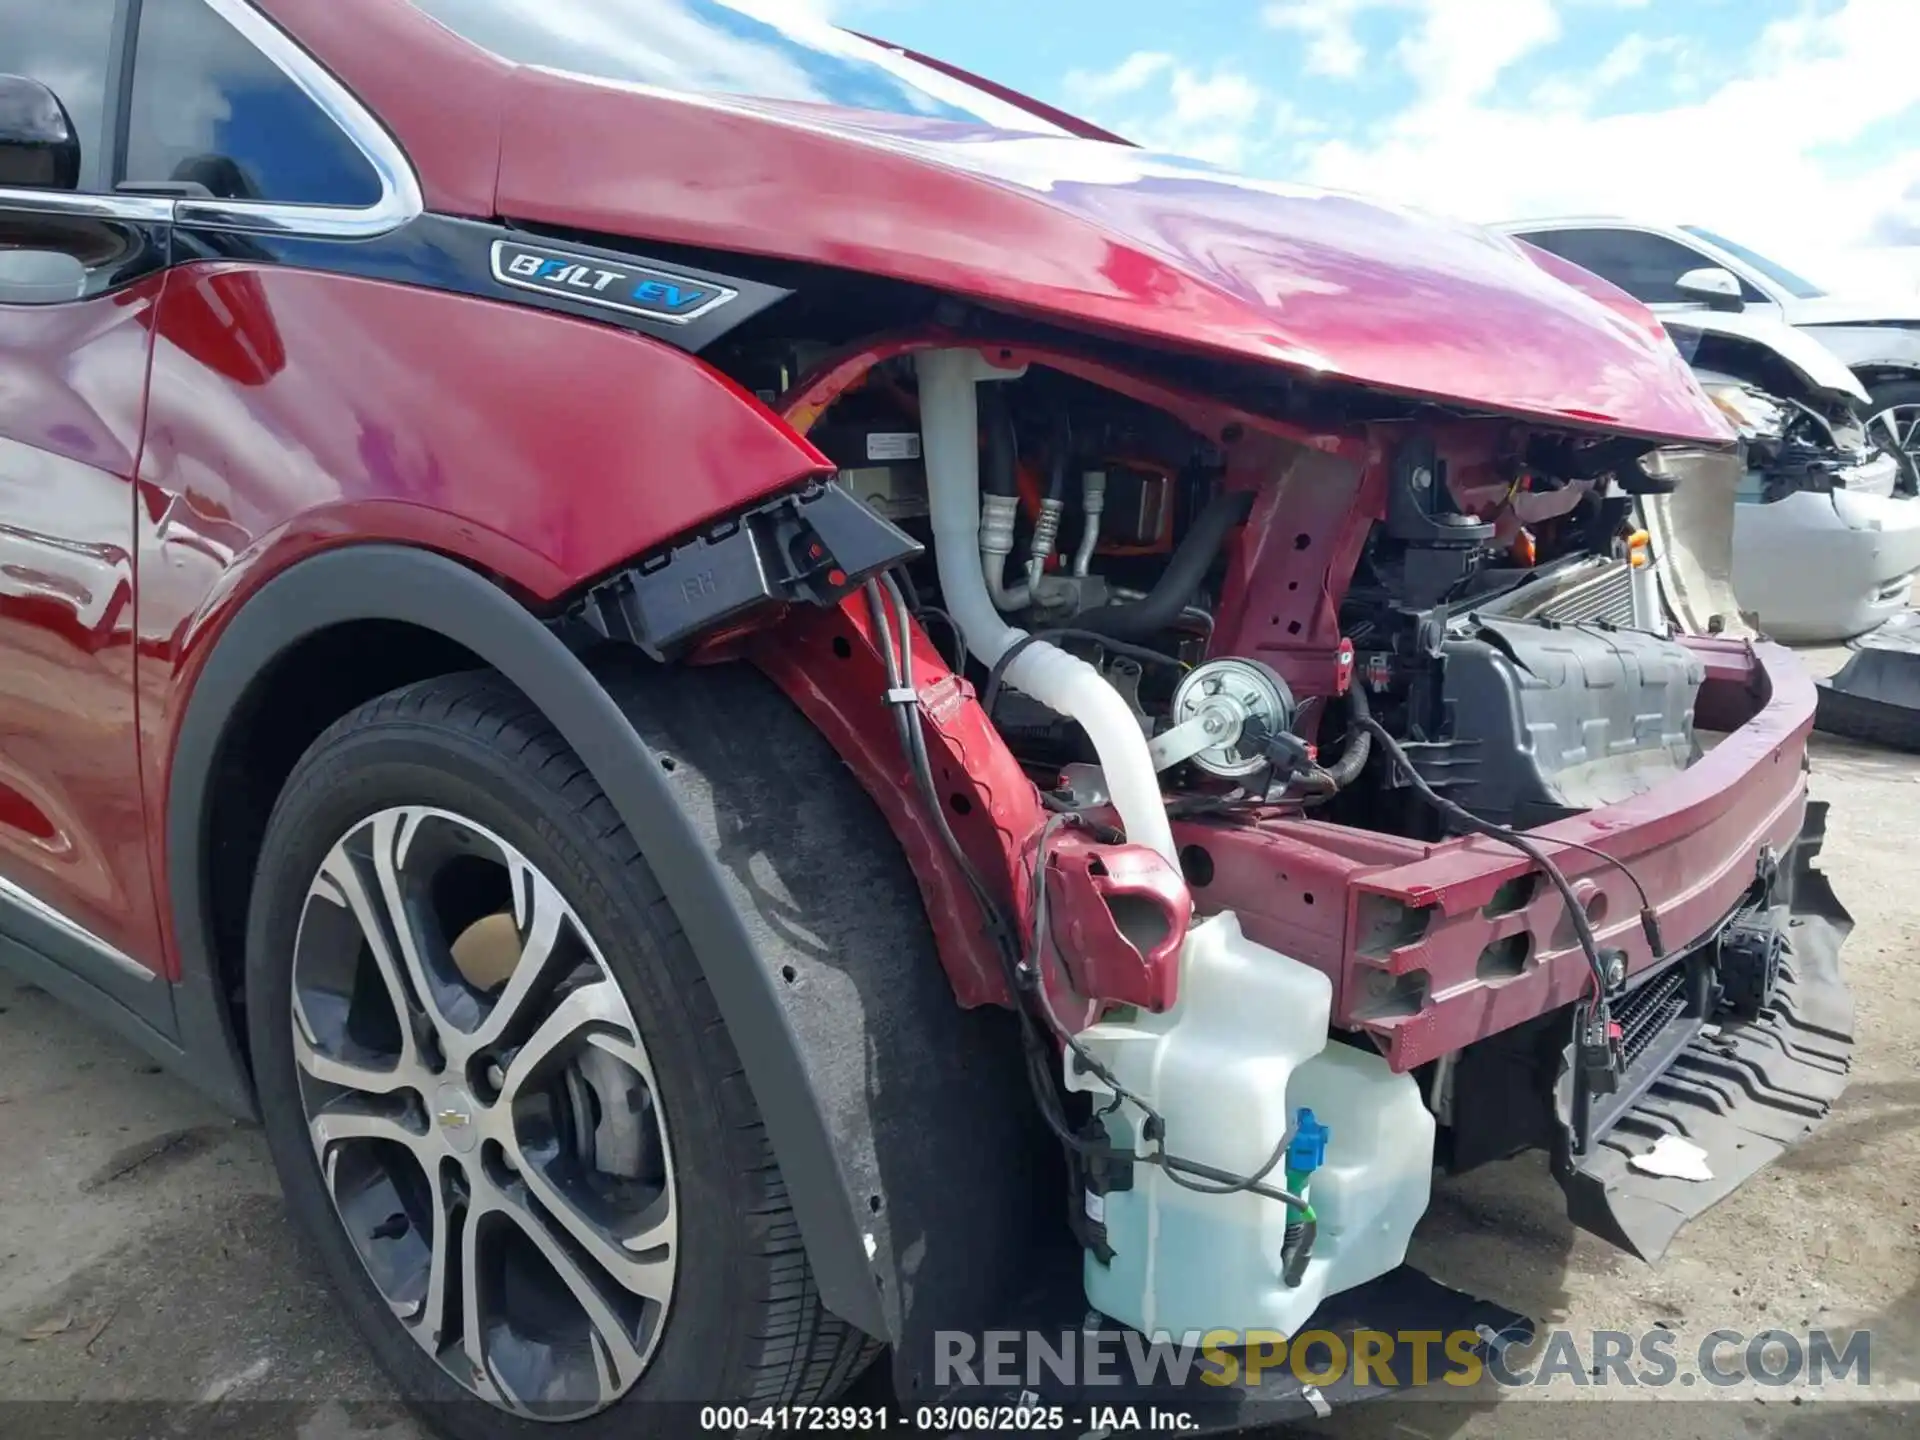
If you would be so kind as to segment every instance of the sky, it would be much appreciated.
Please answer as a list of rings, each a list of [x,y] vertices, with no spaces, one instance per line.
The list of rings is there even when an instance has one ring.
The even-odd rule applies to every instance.
[[[1366,192],[1479,221],[1563,214],[1615,214],[1708,227],[1785,261],[1832,288],[1920,287],[1920,0],[1101,0],[810,0],[843,25],[952,62],[1090,119],[1138,143],[1215,162],[1253,175]]]

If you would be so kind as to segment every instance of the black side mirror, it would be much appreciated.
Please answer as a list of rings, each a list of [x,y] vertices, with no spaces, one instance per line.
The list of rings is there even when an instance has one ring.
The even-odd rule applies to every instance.
[[[78,186],[82,151],[68,112],[54,92],[39,81],[16,75],[0,75],[0,187],[74,190]]]

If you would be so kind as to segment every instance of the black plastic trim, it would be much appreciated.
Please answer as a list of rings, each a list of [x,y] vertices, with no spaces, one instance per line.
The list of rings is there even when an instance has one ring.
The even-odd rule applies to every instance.
[[[168,240],[165,224],[132,219],[86,216],[55,208],[30,207],[8,200],[0,203],[0,222],[4,220],[9,248],[72,254],[83,267],[78,293],[66,290],[54,293],[11,286],[0,287],[0,303],[22,307],[62,304],[95,299],[139,282],[162,271],[167,264]]]
[[[533,698],[593,775],[640,847],[699,959],[744,1065],[787,1185],[823,1304],[872,1336],[889,1336],[884,1307],[868,1266],[863,1234],[841,1181],[827,1119],[810,1084],[798,1039],[714,859],[677,801],[657,758],[581,660],[546,626],[488,581],[443,556],[393,546],[368,545],[335,550],[302,562],[272,580],[229,622],[192,691],[173,758],[167,813],[168,887],[184,973],[175,998],[182,1040],[196,1049],[214,1090],[251,1089],[210,944],[207,859],[210,791],[229,720],[276,658],[315,632],[359,620],[399,621],[421,626],[465,647]]]
[[[1815,728],[1824,732],[1909,753],[1920,753],[1920,613],[1909,609],[1853,643],[1851,657],[1835,676],[1818,681]]]
[[[100,173],[101,188],[111,191],[123,177],[124,161],[129,138],[134,53],[142,0],[118,0],[118,4],[106,73],[108,84],[102,124],[102,138],[105,150]]]
[[[185,216],[176,224],[174,261],[223,260],[291,267],[377,279],[532,307],[629,329],[695,353],[792,293],[786,289],[678,262],[653,259],[638,250],[556,241],[509,225],[426,214],[371,240],[340,240],[285,233],[241,233],[194,224]],[[494,257],[496,241],[589,265],[599,263],[623,274],[683,277],[726,293],[726,300],[687,318],[612,307],[598,300],[573,300],[557,289],[503,283],[496,275]]]
[[[26,903],[0,890],[0,963],[20,970],[33,983],[52,989],[43,976],[47,967],[69,978],[82,991],[72,998],[77,1005],[127,1033],[107,1011],[118,1008],[129,1019],[162,1038],[174,1029],[170,987],[130,958],[115,952],[103,941],[89,936],[71,921],[60,923],[36,911],[41,902]]]
[[[43,990],[68,1007],[114,1031],[167,1068],[185,1075],[193,1062],[166,1032],[171,1027],[161,1012],[170,1001],[169,987],[157,980],[149,985],[153,1000],[137,1011],[93,982],[94,971],[72,964],[67,957],[57,959],[11,936],[0,934],[0,966],[24,981]]]
[[[697,636],[732,617],[770,603],[794,601],[832,607],[878,572],[922,555],[921,545],[831,481],[809,485],[737,514],[680,544],[650,554],[586,593],[582,616],[599,634],[637,647],[656,660],[676,654]]]

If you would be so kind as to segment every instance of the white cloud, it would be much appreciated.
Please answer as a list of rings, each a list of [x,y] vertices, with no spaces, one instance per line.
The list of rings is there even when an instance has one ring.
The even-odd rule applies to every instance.
[[[1660,40],[1650,40],[1644,34],[1634,33],[1622,40],[1591,71],[1592,85],[1602,88],[1611,88],[1641,73],[1652,58],[1661,53],[1672,53],[1683,43],[1673,36]]]
[[[1260,13],[1269,26],[1304,36],[1303,69],[1337,78],[1354,78],[1372,58],[1353,27],[1372,12],[1402,12],[1409,27],[1392,56],[1414,80],[1420,109],[1468,107],[1491,90],[1510,65],[1560,34],[1554,0],[1268,0]],[[1271,93],[1228,64],[1205,70],[1163,52],[1142,50],[1102,72],[1073,71],[1064,79],[1065,100],[1142,144],[1238,168],[1253,162],[1270,139],[1291,145],[1325,130],[1324,124]]]
[[[1398,47],[1398,56],[1431,106],[1456,107],[1480,100],[1513,62],[1558,38],[1561,24],[1553,0],[1422,0],[1423,16]]]
[[[1691,47],[1677,36],[1651,39],[1641,34],[1628,35],[1588,70],[1552,74],[1535,85],[1526,97],[1526,103],[1532,112],[1559,112],[1577,117],[1590,113],[1595,103],[1627,81],[1647,73],[1657,62],[1663,65],[1670,90],[1677,94],[1680,89],[1678,69]]]
[[[1372,57],[1355,29],[1361,18],[1377,12],[1405,12],[1411,27],[1396,56],[1426,94],[1477,96],[1516,57],[1557,36],[1560,27],[1553,0],[1268,0],[1261,17],[1271,28],[1297,33],[1307,41],[1302,64],[1308,72],[1338,78],[1357,78]]]
[[[1353,31],[1355,16],[1377,0],[1274,0],[1263,9],[1263,20],[1273,28],[1296,32],[1305,38],[1307,46],[1302,63],[1307,72],[1340,78],[1353,78],[1360,73],[1368,54]]]
[[[1920,5],[1911,0],[1842,0],[1838,7],[1774,22],[1735,61],[1736,79],[1705,84],[1697,97],[1656,110],[1602,114],[1603,90],[1652,64],[1663,43],[1652,39],[1613,51],[1587,79],[1563,75],[1531,90],[1524,106],[1502,101],[1496,80],[1558,32],[1548,0],[1420,0],[1426,13],[1399,58],[1433,70],[1417,102],[1371,130],[1306,147],[1292,173],[1313,183],[1373,191],[1407,202],[1478,219],[1563,212],[1618,212],[1706,224],[1801,262],[1840,261],[1920,209],[1901,197],[1920,181],[1920,150],[1911,150],[1851,175],[1828,153],[1920,105]]]
[[[1162,53],[1141,51],[1131,54],[1112,70],[1094,73],[1079,71],[1071,72],[1066,79],[1066,90],[1075,103],[1096,103],[1135,93],[1174,65],[1172,57]]]
[[[1208,72],[1176,62],[1171,56],[1155,52],[1136,52],[1106,72],[1069,72],[1064,87],[1068,104],[1117,116],[1113,123],[1128,137],[1146,146],[1239,169],[1247,164],[1256,123],[1262,110],[1273,103],[1253,80],[1226,66]]]
[[[1844,154],[1920,107],[1920,0],[1806,0],[1743,44],[1708,49],[1671,33],[1670,12],[1637,0],[1264,0],[1264,23],[1302,38],[1301,68],[1339,80],[1389,70],[1406,80],[1410,103],[1378,124],[1343,127],[1263,89],[1229,63],[1208,69],[1157,51],[1140,51],[1107,72],[1069,76],[1066,100],[1144,144],[1260,173],[1352,190],[1479,220],[1559,213],[1623,213],[1711,226],[1836,283],[1920,278],[1920,146]],[[1562,17],[1580,7],[1634,12],[1638,31],[1586,64],[1541,66],[1541,57],[1562,35]],[[1622,111],[1618,96],[1630,81],[1638,109]],[[1369,38],[1398,31],[1398,39],[1369,50]],[[1888,259],[1888,245],[1916,247]]]

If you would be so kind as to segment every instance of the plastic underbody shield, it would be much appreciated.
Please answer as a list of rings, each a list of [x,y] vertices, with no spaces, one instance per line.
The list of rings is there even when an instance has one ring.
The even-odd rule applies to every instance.
[[[1627,1063],[1618,1088],[1610,1094],[1581,1096],[1578,1083],[1564,1082],[1563,1138],[1554,1163],[1573,1222],[1650,1261],[1658,1259],[1681,1226],[1716,1203],[1820,1125],[1847,1085],[1853,1046],[1854,1004],[1839,972],[1839,950],[1853,923],[1822,874],[1811,866],[1825,834],[1826,805],[1810,803],[1800,838],[1781,865],[1770,904],[1747,911],[1705,945],[1629,993],[1614,1009],[1624,1032]],[[1759,978],[1749,992],[1759,1013],[1743,1020],[1731,1007],[1712,1013],[1699,1001],[1711,978],[1716,946],[1718,965],[1746,967],[1729,982],[1741,982],[1778,964],[1770,996]],[[1665,1136],[1676,1136],[1703,1150],[1711,1179],[1695,1180],[1642,1172],[1629,1163]],[[1761,947],[1771,925],[1783,942],[1775,953]]]
[[[1843,668],[1829,680],[1819,681],[1815,728],[1828,733],[1913,753],[1920,753],[1920,613],[1910,610],[1894,617],[1878,629],[1854,642],[1853,653]]]

